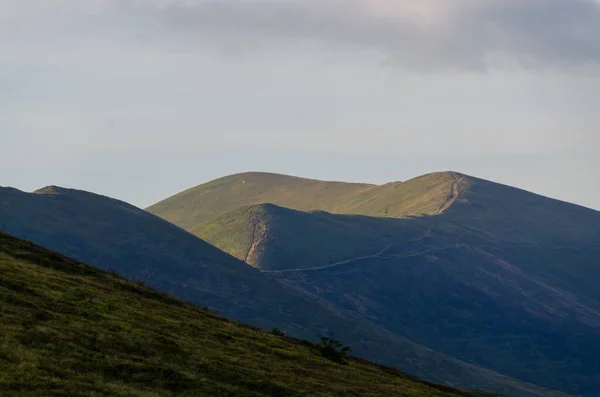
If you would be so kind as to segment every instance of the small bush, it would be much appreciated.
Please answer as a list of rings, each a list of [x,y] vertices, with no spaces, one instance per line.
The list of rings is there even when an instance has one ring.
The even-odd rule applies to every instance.
[[[271,334],[278,336],[285,336],[285,332],[282,331],[278,328],[273,328],[271,332]]]
[[[348,346],[343,347],[342,343],[332,338],[322,336],[320,342],[319,349],[322,355],[327,358],[337,362],[341,363],[348,353],[351,352],[351,348]]]

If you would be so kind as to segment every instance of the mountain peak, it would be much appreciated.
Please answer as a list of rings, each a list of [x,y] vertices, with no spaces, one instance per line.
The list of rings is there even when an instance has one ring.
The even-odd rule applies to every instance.
[[[54,195],[65,194],[70,189],[68,189],[54,185],[50,185],[34,191],[33,194],[46,195]]]

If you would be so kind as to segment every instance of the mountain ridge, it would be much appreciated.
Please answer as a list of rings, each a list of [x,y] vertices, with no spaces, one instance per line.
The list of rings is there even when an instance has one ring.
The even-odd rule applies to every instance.
[[[339,184],[353,186],[357,187],[357,191],[361,188],[387,188],[416,181],[423,178],[441,176],[456,177],[456,179],[464,179],[490,182],[491,181],[461,172],[448,170],[450,171],[437,171],[413,177],[405,181],[393,181],[380,184],[353,182],[347,182],[338,180],[334,181],[319,179],[276,173],[252,171],[237,173],[218,178],[190,188],[166,198],[146,208],[151,212],[161,212],[159,208],[161,204],[165,204],[168,200],[185,195],[189,195],[201,187],[214,183],[220,183],[229,182],[234,179],[241,178],[258,178],[265,177],[274,178],[278,181],[295,180],[327,184]],[[529,191],[526,189],[515,187],[504,183],[492,182],[498,185],[525,192],[541,197],[584,208],[597,212],[600,211],[580,204],[559,199],[546,195]],[[266,202],[258,202],[252,204],[258,204]],[[289,208],[298,209],[293,207],[288,206]]]
[[[403,182],[392,182],[381,185],[323,181],[277,174],[261,173],[248,173],[236,174],[217,179],[184,191],[147,208],[148,211],[164,218],[188,230],[193,229],[202,223],[218,217],[241,207],[269,202],[279,206],[305,211],[322,210],[329,212],[387,217],[402,217],[436,213],[450,198],[452,191],[451,187],[458,174],[451,172],[426,174]],[[402,195],[402,200],[398,202],[397,195]]]
[[[26,193],[13,189],[0,189],[0,229],[106,270],[112,269],[126,277],[133,278],[179,297],[202,304],[230,318],[268,329],[276,327],[285,330],[288,334],[312,340],[322,335],[331,335],[352,345],[356,353],[366,358],[402,368],[407,372],[434,381],[494,391],[502,391],[510,395],[528,397],[549,395],[545,389],[512,379],[496,372],[481,368],[439,353],[354,316],[344,314],[324,301],[312,298],[294,288],[282,285],[239,260],[221,251],[169,222],[121,201],[90,193],[66,189],[63,193],[50,195]]]

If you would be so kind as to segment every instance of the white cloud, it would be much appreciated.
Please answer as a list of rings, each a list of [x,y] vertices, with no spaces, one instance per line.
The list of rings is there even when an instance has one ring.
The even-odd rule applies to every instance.
[[[124,30],[150,40],[164,39],[166,35],[173,39],[189,40],[198,47],[217,46],[221,49],[244,51],[269,48],[281,51],[302,41],[315,40],[340,46],[354,46],[376,51],[397,64],[415,70],[437,70],[441,68],[482,69],[490,67],[491,60],[505,55],[526,67],[571,67],[600,62],[600,5],[596,0],[147,0],[86,0],[82,1],[60,0],[4,0],[0,6],[0,20],[20,31],[38,26],[41,34],[45,25],[57,29],[77,25],[84,30],[106,28],[104,33]],[[105,17],[100,24],[100,15]]]
[[[569,66],[600,61],[600,6],[593,0],[339,0],[199,0],[166,2],[160,9],[145,8],[151,15],[170,22],[171,29],[210,38],[223,43],[235,43],[242,49],[272,45],[287,46],[286,40],[318,39],[339,44],[359,46],[379,51],[402,66],[420,69],[457,68],[478,69],[486,67],[489,56],[498,53],[507,55],[528,66]]]

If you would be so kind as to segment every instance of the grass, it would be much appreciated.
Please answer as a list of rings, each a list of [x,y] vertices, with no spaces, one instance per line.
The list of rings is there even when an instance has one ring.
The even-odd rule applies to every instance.
[[[266,203],[303,211],[321,210],[339,214],[353,214],[384,217],[401,217],[436,213],[449,198],[452,184],[456,181],[455,173],[436,173],[423,176],[404,182],[395,182],[380,186],[363,184],[321,181],[275,174],[259,173],[245,173],[226,177],[192,188],[149,207],[147,210],[187,230],[197,229],[201,224],[243,207]]]
[[[328,396],[483,396],[483,393],[469,392],[419,381],[395,370],[352,358],[341,365],[323,357],[311,342],[279,336],[220,317],[202,308],[115,276],[0,233],[0,328],[0,382],[3,396],[134,396],[144,397],[167,396]]]

